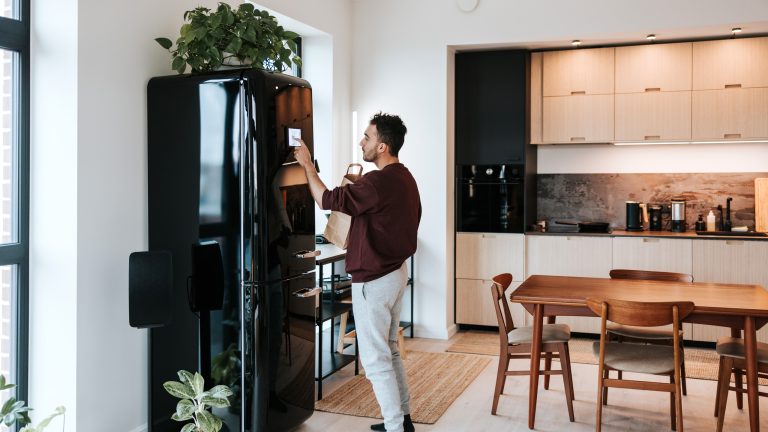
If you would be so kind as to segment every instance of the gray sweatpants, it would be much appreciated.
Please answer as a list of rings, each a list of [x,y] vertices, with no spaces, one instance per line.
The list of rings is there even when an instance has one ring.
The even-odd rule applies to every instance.
[[[402,360],[397,345],[397,335],[402,304],[402,297],[408,278],[407,267],[405,263],[398,269],[373,281],[352,284],[353,310],[360,357],[366,376],[371,383],[382,414],[387,431],[403,432],[404,414],[410,414],[410,397]]]

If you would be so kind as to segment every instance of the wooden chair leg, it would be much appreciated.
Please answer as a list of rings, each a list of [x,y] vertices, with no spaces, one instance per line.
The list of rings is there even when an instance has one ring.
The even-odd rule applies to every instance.
[[[404,328],[400,327],[399,326],[398,333],[398,348],[400,355],[401,359],[407,359],[407,353],[405,348],[404,335]]]
[[[675,397],[674,392],[669,392],[670,402],[670,410],[671,428],[672,432],[676,430],[676,410]],[[670,383],[674,383],[674,377],[670,374],[669,381]]]
[[[568,384],[570,388],[571,399],[575,401],[575,393],[573,385],[573,381],[571,363],[570,358],[569,347],[568,343],[565,343],[563,348],[565,355],[566,362],[568,366]]]
[[[343,354],[344,348],[344,340],[346,335],[346,331],[348,316],[349,312],[346,312],[340,316],[339,336],[336,350],[339,354]]]
[[[495,415],[497,411],[497,407],[500,395],[502,394],[505,380],[506,378],[506,372],[508,368],[509,358],[509,353],[504,352],[499,356],[499,360],[496,383],[493,400],[491,414]]]
[[[545,354],[547,355],[546,356],[544,364],[544,370],[547,371],[551,371],[552,355],[555,353],[550,352]],[[546,374],[548,375],[544,375],[544,389],[547,390],[549,389],[550,377],[550,375]]]
[[[686,371],[685,373],[685,361],[683,343],[681,338],[680,347],[680,353],[683,359],[683,360],[681,364],[681,375],[682,395],[687,397]]]
[[[573,408],[572,379],[569,361],[566,354],[566,344],[562,344],[559,348],[559,354],[561,365],[562,374],[564,386],[564,393],[565,393],[570,422],[574,422],[575,420]]]
[[[743,380],[741,371],[734,371],[735,379],[735,388],[743,390]],[[743,408],[743,392],[736,392],[737,409],[742,410]]]
[[[723,373],[724,363],[724,357],[721,356],[719,359],[718,372],[718,378],[716,390],[716,395],[714,407],[714,416],[718,418],[719,410],[719,403],[720,399],[719,396],[721,391],[722,379],[720,378]]]
[[[675,399],[676,423],[677,427],[675,431],[680,432],[684,431],[683,421],[682,402],[682,381],[680,369],[676,370],[675,385],[675,389],[674,393]]]
[[[602,398],[602,405],[607,405],[608,397],[608,388],[604,388],[601,398],[597,398],[599,402]],[[606,367],[603,370],[602,378],[605,379],[609,378],[609,371]]]
[[[716,397],[716,406],[718,407],[717,418],[718,416],[716,432],[722,432],[724,422],[725,412],[727,404],[728,392],[730,384],[730,378],[733,365],[733,360],[730,358],[721,357],[721,365],[719,370],[718,383],[718,393]]]

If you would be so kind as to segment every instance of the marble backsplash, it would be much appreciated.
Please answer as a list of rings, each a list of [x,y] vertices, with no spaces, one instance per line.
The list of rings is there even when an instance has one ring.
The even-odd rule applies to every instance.
[[[538,174],[537,219],[551,221],[594,221],[609,222],[612,227],[622,229],[625,225],[625,200],[656,204],[669,204],[673,197],[683,197],[686,201],[686,220],[691,230],[700,213],[705,217],[711,209],[719,220],[717,205],[725,206],[727,197],[732,197],[731,216],[733,226],[746,225],[753,229],[755,224],[754,178],[768,176],[768,172],[755,173],[692,173],[670,174]],[[664,229],[668,229],[669,215],[665,214],[663,219],[665,223]]]

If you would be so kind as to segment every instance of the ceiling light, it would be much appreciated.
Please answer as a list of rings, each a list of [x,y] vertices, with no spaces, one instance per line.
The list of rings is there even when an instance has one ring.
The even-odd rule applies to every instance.
[[[654,41],[656,39],[656,35],[654,34],[650,34],[646,36],[646,39],[650,41]]]
[[[573,40],[571,43],[572,45],[577,47],[581,45],[581,41],[579,40]]]
[[[732,34],[735,35],[742,32],[742,29],[738,27],[734,27],[736,28],[732,28]]]

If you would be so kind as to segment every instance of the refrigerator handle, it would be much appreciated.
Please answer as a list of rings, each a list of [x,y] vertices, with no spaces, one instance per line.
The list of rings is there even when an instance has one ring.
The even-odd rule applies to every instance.
[[[316,287],[312,288],[304,288],[293,292],[294,297],[305,298],[312,297],[317,295],[322,291],[322,287]]]
[[[319,250],[310,251],[308,250],[301,250],[303,251],[298,251],[294,253],[294,257],[297,258],[312,258],[321,255],[321,251]]]

